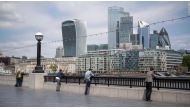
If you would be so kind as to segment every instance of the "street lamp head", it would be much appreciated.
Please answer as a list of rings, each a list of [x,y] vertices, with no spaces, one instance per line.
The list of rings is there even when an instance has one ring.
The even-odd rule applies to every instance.
[[[43,39],[43,34],[41,32],[37,32],[39,33],[36,33],[35,37],[37,41],[42,41]]]

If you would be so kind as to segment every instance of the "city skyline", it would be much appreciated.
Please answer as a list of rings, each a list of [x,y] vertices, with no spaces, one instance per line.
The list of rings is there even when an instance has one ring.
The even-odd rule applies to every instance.
[[[133,15],[133,27],[137,26],[138,19],[145,21],[150,24],[156,22],[178,18],[188,16],[188,1],[180,2],[169,2],[165,1],[151,2],[124,1],[120,2],[100,2],[102,1],[84,2],[80,1],[76,2],[69,2],[61,1],[59,2],[0,2],[0,13],[1,11],[0,20],[0,49],[3,50],[14,48],[21,47],[29,45],[36,44],[35,34],[39,31],[43,33],[44,37],[42,42],[49,42],[53,41],[62,40],[61,22],[62,22],[68,19],[81,19],[87,21],[87,35],[89,35],[108,31],[108,7],[116,6],[124,8],[124,12],[129,12],[131,17]],[[150,26],[150,34],[152,34],[154,30],[159,30],[164,27],[167,31],[169,35],[171,43],[171,48],[175,50],[184,49],[190,50],[190,45],[188,42],[190,39],[190,18],[185,19],[162,23]],[[2,52],[3,56],[13,56],[20,57],[24,55],[28,57],[36,57],[36,46],[6,52]],[[55,52],[57,47],[62,46],[62,42],[55,43],[47,44],[42,45],[42,51],[41,53],[43,57],[51,58],[55,56]],[[108,35],[106,34],[94,36],[88,37],[87,36],[86,45],[93,44],[108,44]],[[133,34],[137,34],[137,28],[133,28]]]

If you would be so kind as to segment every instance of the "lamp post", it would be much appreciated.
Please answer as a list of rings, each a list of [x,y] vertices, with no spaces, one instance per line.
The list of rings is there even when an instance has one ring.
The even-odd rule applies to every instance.
[[[32,72],[35,73],[44,73],[44,71],[41,66],[40,64],[41,58],[41,44],[40,40],[41,42],[43,38],[43,34],[41,32],[37,32],[39,33],[36,33],[35,37],[38,42],[37,43],[37,64],[34,71]]]

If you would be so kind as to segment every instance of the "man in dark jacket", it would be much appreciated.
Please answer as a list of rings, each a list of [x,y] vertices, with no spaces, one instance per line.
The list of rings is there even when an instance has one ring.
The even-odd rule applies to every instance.
[[[64,76],[63,71],[62,73],[62,69],[60,69],[56,76],[56,77],[57,82],[56,91],[60,91],[61,83],[61,77]]]
[[[150,101],[153,101],[149,98],[151,98],[152,88],[153,77],[155,77],[154,70],[154,69],[155,68],[151,67],[149,72],[147,72],[145,81],[146,83],[146,101],[152,102]]]

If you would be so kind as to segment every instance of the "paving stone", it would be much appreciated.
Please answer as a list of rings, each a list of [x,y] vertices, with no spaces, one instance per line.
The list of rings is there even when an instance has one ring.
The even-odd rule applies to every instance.
[[[135,100],[120,98],[111,97],[107,97],[91,95],[83,95],[85,94],[66,92],[62,91],[58,92],[50,90],[36,90],[30,89],[26,87],[17,87],[5,85],[0,85],[0,107],[189,107],[189,105],[182,105],[169,103],[157,102],[148,102],[141,100]]]

